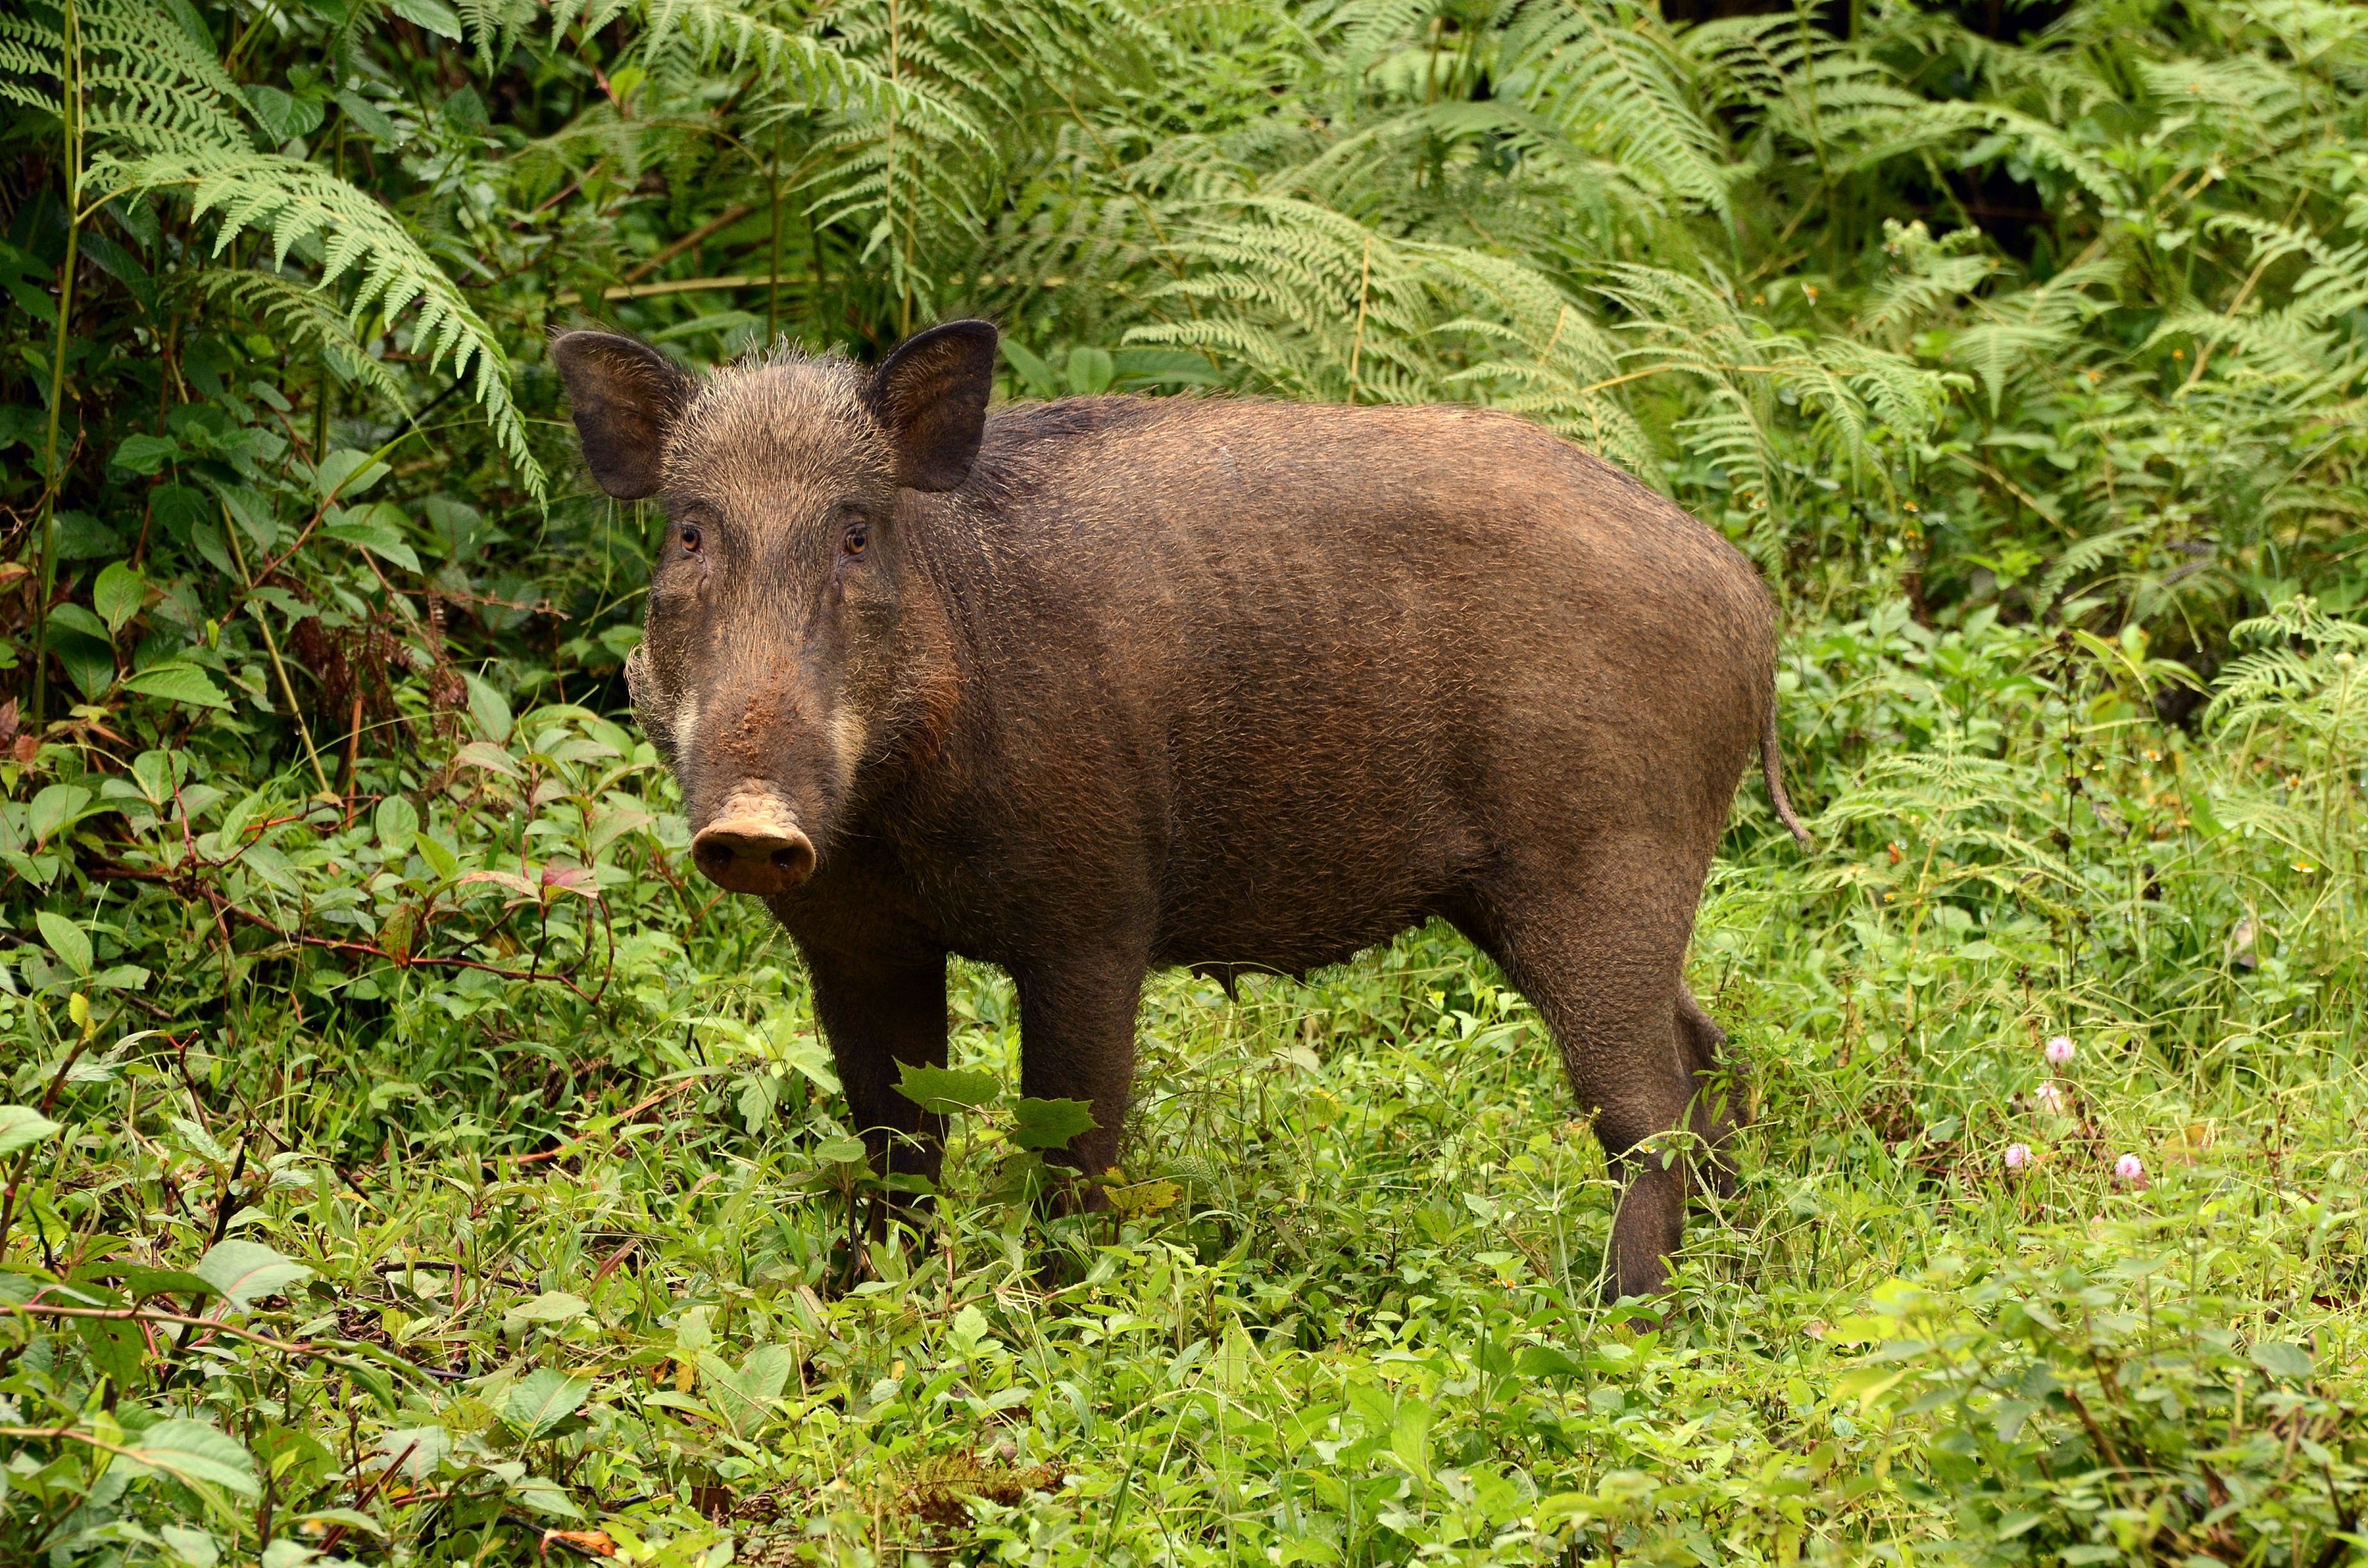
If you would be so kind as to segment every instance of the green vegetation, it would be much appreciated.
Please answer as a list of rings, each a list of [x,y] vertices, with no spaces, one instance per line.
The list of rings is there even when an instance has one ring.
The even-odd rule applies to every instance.
[[[13,0],[0,17],[0,1561],[14,1565],[629,1562],[2123,1562],[2323,1568],[2368,1559],[2368,1009],[2367,602],[2368,9],[2325,0],[2078,0],[2066,6],[1873,1],[1681,24],[1632,0]],[[1612,1193],[1534,1016],[1452,934],[1428,931],[1307,983],[1160,981],[1145,1004],[1142,1097],[1111,1213],[1048,1219],[1030,1201],[1046,1108],[1015,1103],[1015,1007],[999,974],[957,973],[954,1070],[914,1085],[961,1110],[936,1217],[883,1232],[787,943],[688,874],[671,787],[622,711],[650,517],[590,491],[540,346],[551,324],[610,321],[705,363],[787,337],[864,353],[962,312],[1006,325],[1011,396],[1120,389],[1490,403],[1528,411],[1672,494],[1755,556],[1785,607],[1784,747],[1820,848],[1803,858],[1748,789],[1703,912],[1694,972],[1755,1108],[1734,1200],[1700,1212],[1659,1317],[1597,1301]]]

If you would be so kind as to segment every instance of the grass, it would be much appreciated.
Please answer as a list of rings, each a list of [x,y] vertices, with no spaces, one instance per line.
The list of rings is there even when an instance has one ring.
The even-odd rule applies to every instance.
[[[488,1563],[585,1554],[650,1562],[1294,1562],[1898,1560],[2337,1563],[2361,1556],[2363,1195],[2356,859],[2315,867],[2262,825],[2340,824],[2357,765],[2321,742],[2349,734],[2340,629],[2304,619],[2275,724],[2226,705],[2192,736],[2126,702],[2112,658],[2024,627],[1911,636],[1881,615],[1795,643],[1787,707],[1827,808],[1806,860],[1749,803],[1703,907],[1691,982],[1730,1034],[1736,1085],[1752,1107],[1733,1201],[1697,1209],[1670,1296],[1649,1312],[1600,1302],[1599,1268],[1615,1192],[1533,1013],[1460,938],[1428,929],[1307,983],[1158,978],[1142,1015],[1141,1094],[1113,1212],[1047,1218],[1000,1088],[971,1091],[932,1218],[866,1233],[877,1193],[850,1151],[793,953],[758,912],[652,874],[607,876],[618,956],[599,989],[390,963],[285,988],[290,949],[253,945],[237,1005],[199,1028],[130,1029],[143,1010],[220,996],[201,974],[111,992],[23,960],[12,1026],[63,1037],[19,1064],[13,1089],[64,1129],[31,1143],[0,1317],[9,1562]],[[953,1066],[1016,1079],[1017,1008],[998,971],[956,964]],[[352,829],[323,806],[270,832],[330,846],[298,892],[401,862],[402,812]],[[440,770],[415,838],[521,832],[496,806],[528,783]],[[571,722],[528,714],[507,743],[523,768]]]

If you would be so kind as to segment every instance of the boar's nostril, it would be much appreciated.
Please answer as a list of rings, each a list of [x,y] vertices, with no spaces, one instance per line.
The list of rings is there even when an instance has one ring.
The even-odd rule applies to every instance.
[[[814,854],[811,842],[788,818],[785,812],[769,811],[761,815],[728,813],[701,831],[692,842],[693,860],[701,873],[726,891],[764,895],[782,893],[803,882],[814,869]]]

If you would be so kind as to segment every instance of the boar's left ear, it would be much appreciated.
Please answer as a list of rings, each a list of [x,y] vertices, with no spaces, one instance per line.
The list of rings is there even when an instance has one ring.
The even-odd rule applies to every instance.
[[[667,432],[696,392],[695,382],[658,350],[633,338],[595,331],[572,331],[552,338],[550,353],[565,384],[586,464],[606,492],[620,499],[641,499],[656,494],[661,485],[664,448]]]
[[[934,493],[955,488],[967,476],[981,441],[986,406],[993,383],[998,333],[992,324],[975,319],[944,324],[905,341],[876,370],[866,391],[867,402],[886,426],[896,451],[896,482],[903,486]]]

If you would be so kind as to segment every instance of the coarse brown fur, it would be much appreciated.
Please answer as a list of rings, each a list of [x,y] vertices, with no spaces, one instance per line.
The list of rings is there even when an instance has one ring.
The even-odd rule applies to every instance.
[[[1339,407],[1256,401],[1083,398],[983,414],[992,330],[962,323],[916,340],[871,379],[847,362],[775,357],[690,381],[626,340],[577,333],[556,341],[594,471],[619,494],[658,494],[677,530],[654,573],[648,638],[629,669],[643,722],[674,766],[694,829],[753,800],[810,842],[810,876],[768,900],[810,963],[816,1010],[877,1161],[933,1172],[939,1125],[893,1090],[898,1064],[945,1062],[947,954],[1004,965],[1021,999],[1024,1093],[1089,1100],[1097,1123],[1068,1153],[1088,1173],[1111,1164],[1129,1097],[1140,984],[1155,964],[1305,972],[1441,915],[1494,957],[1544,1017],[1608,1153],[1628,1178],[1607,1264],[1615,1294],[1656,1291],[1679,1235],[1690,1170],[1639,1147],[1687,1120],[1714,1148],[1732,1128],[1724,1108],[1697,1102],[1723,1040],[1680,978],[1699,895],[1745,763],[1771,728],[1772,608],[1752,569],[1722,538],[1620,472],[1520,418],[1469,407]]]

